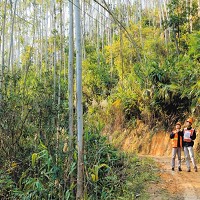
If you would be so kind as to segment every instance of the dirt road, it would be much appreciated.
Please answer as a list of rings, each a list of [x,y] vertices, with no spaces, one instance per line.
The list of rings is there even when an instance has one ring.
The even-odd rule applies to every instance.
[[[187,172],[186,169],[185,161],[182,162],[182,170],[184,171],[179,172],[176,167],[175,171],[171,171],[171,158],[169,157],[153,156],[149,156],[152,158],[157,162],[160,170],[159,171],[159,175],[161,179],[160,181],[151,184],[148,191],[151,195],[151,196],[150,200],[200,200],[200,167],[198,164],[198,172],[194,172],[193,167],[191,171],[192,172]]]

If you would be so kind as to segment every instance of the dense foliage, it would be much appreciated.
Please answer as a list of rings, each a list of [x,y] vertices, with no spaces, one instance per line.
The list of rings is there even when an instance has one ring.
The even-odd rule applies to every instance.
[[[155,13],[155,18],[149,18],[149,14],[152,10],[142,9],[142,18],[135,23],[131,21],[127,24],[120,24],[120,30],[116,28],[119,24],[113,24],[112,35],[113,43],[107,43],[105,38],[95,38],[93,42],[86,34],[84,38],[83,81],[84,142],[85,199],[133,199],[144,190],[143,182],[156,179],[150,168],[146,167],[146,162],[138,159],[134,154],[132,159],[121,153],[109,144],[107,138],[101,135],[104,126],[109,125],[111,133],[113,127],[133,125],[138,118],[151,128],[157,126],[168,129],[177,119],[183,121],[188,115],[195,116],[197,124],[200,120],[200,18],[197,14],[197,1],[193,2],[193,9],[188,11],[183,1],[173,1],[168,6],[169,11],[168,18],[159,23],[157,11]],[[64,56],[55,64],[57,58],[55,52],[61,48],[60,36],[55,29],[52,36],[42,42],[49,45],[46,50],[49,60],[44,57],[39,62],[35,63],[33,58],[39,55],[37,48],[30,45],[24,45],[24,49],[20,51],[21,63],[13,62],[14,67],[12,71],[5,66],[1,90],[0,115],[0,199],[75,199],[76,182],[75,177],[77,170],[77,147],[75,143],[77,139],[75,134],[74,139],[74,149],[70,149],[65,145],[69,143],[68,128],[68,115],[67,70],[62,68],[63,60],[67,60],[68,52],[68,45],[64,50]],[[74,152],[72,162],[68,159],[70,152]],[[120,9],[112,12],[117,15]]]

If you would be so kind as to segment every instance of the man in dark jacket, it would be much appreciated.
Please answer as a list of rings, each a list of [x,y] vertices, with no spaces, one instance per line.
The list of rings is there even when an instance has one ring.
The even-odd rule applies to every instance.
[[[181,166],[181,150],[183,142],[183,131],[181,129],[181,123],[179,122],[177,122],[175,128],[170,135],[170,139],[172,140],[172,163],[171,161],[172,166],[172,170],[173,172],[175,167],[175,163],[176,153],[178,157],[178,171],[182,171]]]
[[[186,161],[187,171],[189,172],[191,171],[190,164],[190,158],[194,167],[195,172],[197,172],[197,167],[194,156],[194,151],[193,149],[194,141],[192,141],[196,139],[196,133],[195,129],[193,129],[191,125],[192,125],[193,121],[192,118],[189,118],[188,120],[187,118],[186,125],[188,127],[184,128],[183,133],[183,140],[184,152]]]

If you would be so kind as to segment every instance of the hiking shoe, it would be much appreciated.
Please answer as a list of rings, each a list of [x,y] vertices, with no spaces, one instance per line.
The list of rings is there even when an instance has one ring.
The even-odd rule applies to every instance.
[[[199,171],[197,170],[197,166],[194,167],[195,172]]]
[[[179,166],[178,171],[182,171],[181,166],[180,168]]]
[[[187,169],[187,172],[191,172],[191,170],[189,169]]]
[[[174,171],[174,167],[172,167],[172,171]]]

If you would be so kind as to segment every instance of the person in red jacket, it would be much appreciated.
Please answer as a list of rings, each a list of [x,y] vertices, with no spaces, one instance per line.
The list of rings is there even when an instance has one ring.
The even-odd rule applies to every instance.
[[[175,167],[175,163],[176,153],[178,157],[178,171],[182,171],[181,166],[181,149],[183,146],[182,147],[183,141],[183,131],[181,129],[181,123],[179,122],[177,122],[175,128],[170,135],[170,139],[172,140],[172,160],[171,164],[172,166],[172,170],[173,172]]]
[[[190,158],[194,167],[195,172],[197,172],[197,167],[194,156],[194,151],[193,149],[194,141],[196,138],[196,132],[194,128],[192,128],[193,119],[191,118],[190,118],[186,120],[186,126],[188,127],[184,128],[183,133],[183,140],[184,152],[186,161],[187,171],[189,172],[191,171],[190,164]]]

